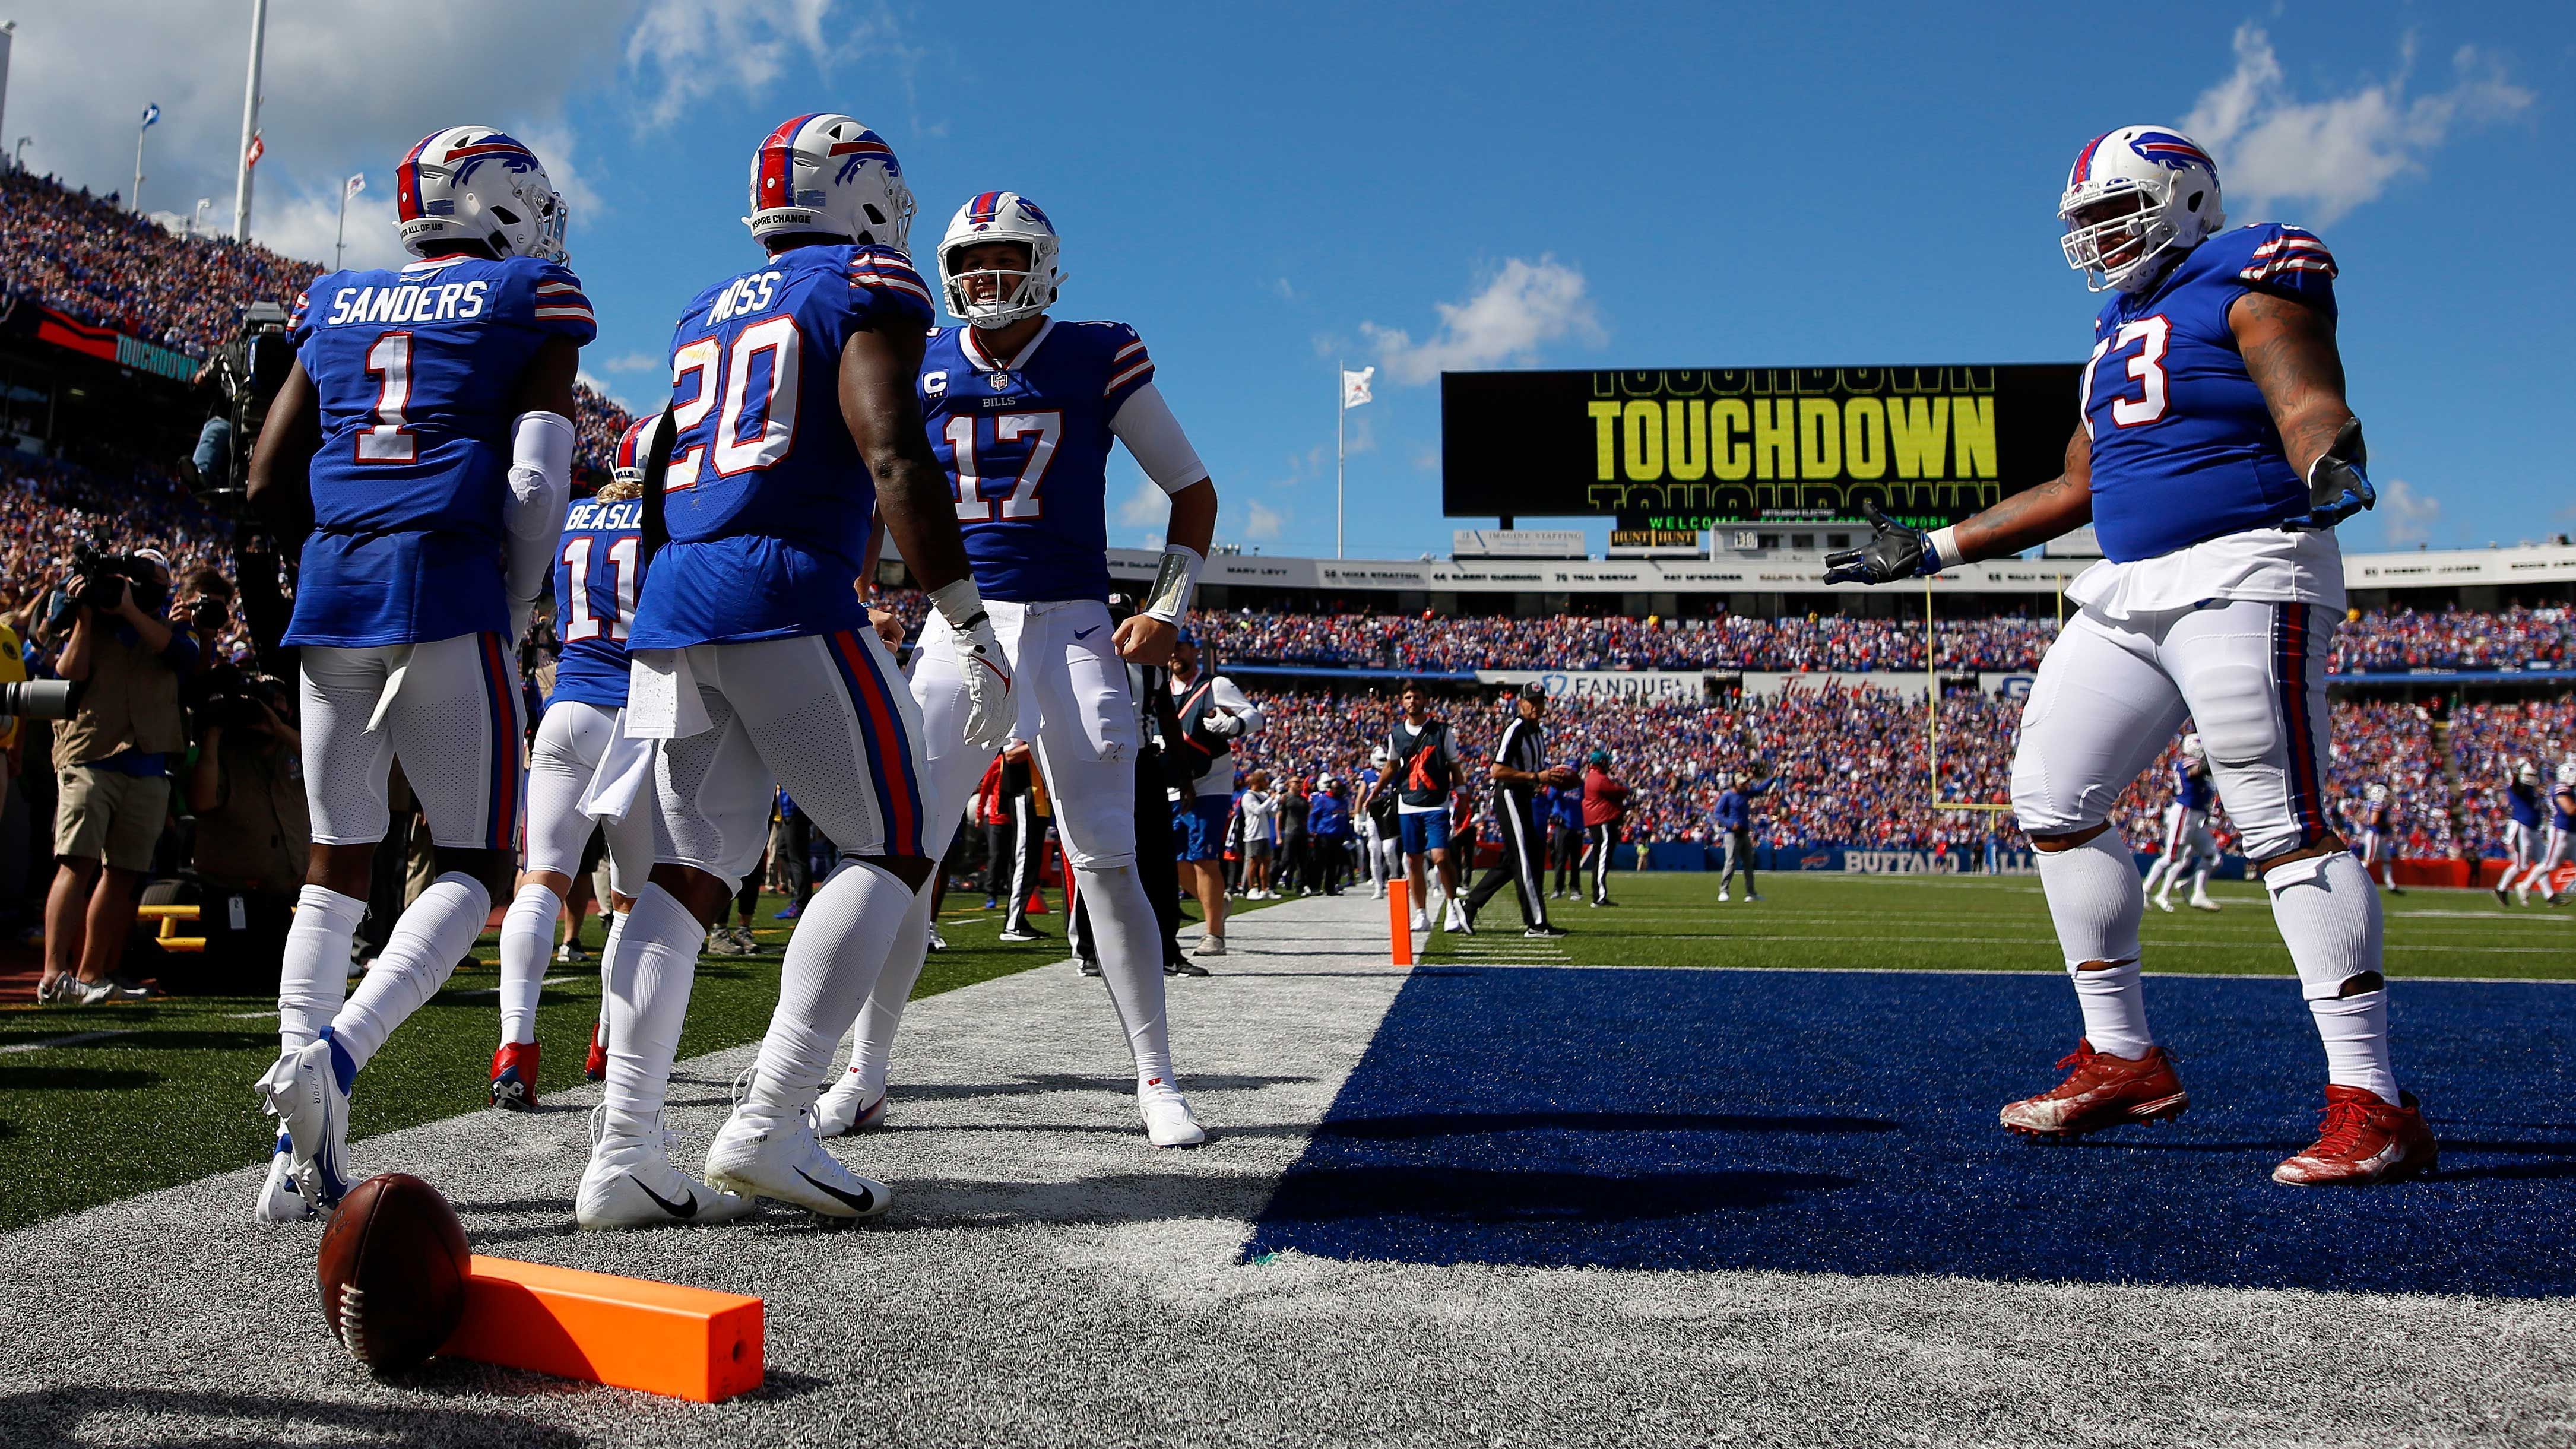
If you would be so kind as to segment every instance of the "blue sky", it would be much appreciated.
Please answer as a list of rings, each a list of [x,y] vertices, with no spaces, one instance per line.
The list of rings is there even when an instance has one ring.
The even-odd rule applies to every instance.
[[[2562,418],[2576,304],[2563,262],[2576,213],[2564,101],[2576,76],[2576,22],[2565,5],[2169,5],[2126,27],[2060,7],[1622,7],[1607,16],[1560,6],[1024,7],[1004,14],[792,0],[771,20],[713,0],[596,0],[526,19],[498,0],[459,0],[443,19],[455,40],[425,43],[415,6],[275,0],[260,230],[279,245],[327,257],[333,183],[363,168],[380,205],[398,151],[432,126],[479,119],[520,129],[575,194],[574,256],[604,325],[587,366],[626,399],[652,395],[671,319],[691,293],[756,256],[739,222],[749,153],[771,125],[804,109],[847,110],[890,138],[924,207],[914,238],[922,258],[958,201],[989,186],[1025,191],[1059,222],[1071,279],[1060,313],[1135,322],[1227,502],[1220,537],[1272,552],[1330,552],[1333,536],[1333,362],[1379,365],[1377,402],[1350,415],[1353,554],[1445,553],[1452,522],[1440,516],[1436,371],[1442,365],[1591,367],[2080,360],[2094,303],[2057,254],[2055,192],[2075,148],[2115,123],[2193,121],[2221,164],[2232,218],[2313,224],[2343,265],[2344,351],[2388,506],[2347,530],[2353,545],[2510,541],[2576,528]],[[239,17],[189,15],[131,68],[61,69],[109,40],[77,4],[24,9],[6,129],[39,134],[29,162],[106,188],[128,173],[133,111],[164,103],[148,206],[229,188],[240,67]],[[1122,457],[1111,478],[1112,539],[1143,541],[1138,476]],[[426,64],[422,74],[346,65],[377,38]],[[351,224],[386,246],[383,217],[361,210]]]

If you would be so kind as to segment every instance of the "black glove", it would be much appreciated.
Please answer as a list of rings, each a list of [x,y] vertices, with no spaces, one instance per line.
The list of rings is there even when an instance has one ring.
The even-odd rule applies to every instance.
[[[1827,553],[1826,560],[1825,583],[1856,582],[1879,584],[1936,573],[1942,565],[1930,547],[1927,534],[1888,518],[1874,501],[1864,500],[1861,513],[1874,530],[1873,539],[1864,547]]]

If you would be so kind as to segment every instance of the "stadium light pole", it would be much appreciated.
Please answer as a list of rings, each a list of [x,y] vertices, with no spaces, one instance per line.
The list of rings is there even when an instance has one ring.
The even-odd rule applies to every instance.
[[[16,23],[13,19],[0,25],[0,118],[5,118],[5,107],[9,66]]]
[[[252,196],[252,168],[250,150],[256,134],[267,6],[267,0],[252,0],[252,22],[243,120],[237,158],[237,183],[234,224],[235,241],[247,243]]]

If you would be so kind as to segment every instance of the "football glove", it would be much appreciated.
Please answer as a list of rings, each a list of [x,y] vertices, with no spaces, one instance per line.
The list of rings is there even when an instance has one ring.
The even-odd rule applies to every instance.
[[[1827,553],[1825,583],[1855,582],[1877,584],[1938,573],[1943,563],[1928,534],[1888,518],[1874,500],[1864,500],[1861,512],[1874,531],[1872,540],[1863,547]]]
[[[1244,727],[1243,719],[1220,710],[1211,709],[1202,723],[1207,733],[1220,738],[1232,738],[1242,734]]]
[[[2366,450],[2358,418],[2347,418],[2330,447],[2315,462],[2309,471],[2310,511],[2284,521],[2281,526],[2285,531],[2311,531],[2331,528],[2354,514],[2375,507],[2376,491],[2363,472],[2366,462]]]
[[[969,696],[969,713],[965,728],[965,742],[976,751],[997,751],[1018,726],[1018,711],[1013,699],[1014,680],[989,618],[979,611],[960,632],[957,661]]]

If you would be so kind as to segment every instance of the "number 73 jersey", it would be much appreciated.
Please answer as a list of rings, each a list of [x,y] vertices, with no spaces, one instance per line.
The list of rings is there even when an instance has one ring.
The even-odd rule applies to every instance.
[[[1106,565],[1105,472],[1119,410],[1155,377],[1145,346],[1129,325],[1112,322],[1049,321],[1013,358],[995,359],[973,327],[946,328],[933,335],[926,349],[919,389],[922,413],[934,452],[949,473],[964,541],[978,589],[984,597],[1017,603],[1106,598],[1112,589]]]
[[[2239,352],[2229,321],[2234,305],[2252,291],[2288,297],[2336,318],[2334,260],[2317,236],[2294,226],[2261,223],[2218,234],[2190,251],[2147,291],[2114,297],[2097,316],[2093,353],[2083,375],[2084,419],[2090,446],[2094,522],[2106,557],[2119,564],[2160,556],[2226,535],[2273,527],[2308,508],[2309,488],[2291,465],[2262,393]]]

